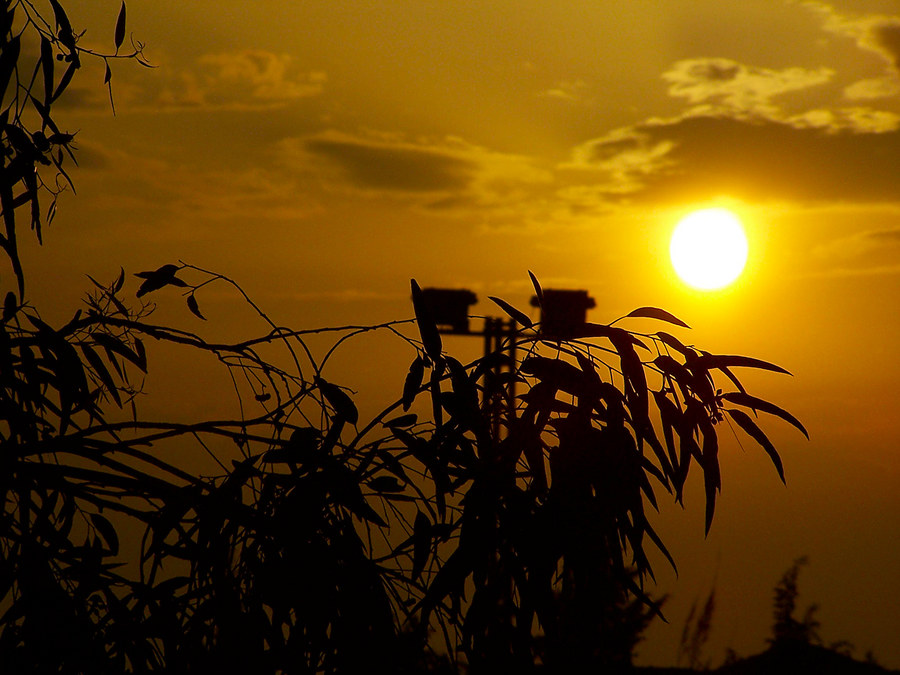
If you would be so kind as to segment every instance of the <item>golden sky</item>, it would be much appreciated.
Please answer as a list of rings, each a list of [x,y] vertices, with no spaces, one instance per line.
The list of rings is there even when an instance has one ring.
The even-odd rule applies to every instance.
[[[900,669],[896,607],[900,602],[900,360],[896,351],[900,317],[900,1],[658,0],[651,2],[390,0],[345,2],[128,0],[128,31],[143,42],[154,69],[115,63],[112,80],[117,116],[112,116],[101,67],[86,71],[59,103],[58,123],[78,133],[77,196],[67,195],[40,251],[28,249],[31,297],[59,301],[68,315],[87,285],[84,273],[105,279],[182,260],[232,276],[282,323],[297,327],[380,322],[410,316],[409,277],[425,286],[471,287],[482,299],[474,313],[494,313],[485,296],[497,295],[527,309],[532,269],[545,287],[586,288],[598,301],[591,320],[607,322],[640,305],[662,306],[695,327],[681,338],[720,353],[743,353],[779,363],[795,375],[754,378],[757,393],[792,410],[810,429],[811,443],[776,420],[769,426],[784,456],[787,489],[755,447],[723,458],[724,487],[712,533],[703,541],[699,491],[685,514],[662,514],[681,577],[660,570],[661,586],[674,594],[668,606],[670,625],[657,624],[640,650],[646,663],[671,663],[689,605],[717,583],[719,602],[709,657],[718,663],[726,645],[745,655],[761,649],[770,625],[771,588],[796,556],[809,555],[812,564],[801,576],[802,600],[819,603],[825,641],[845,639]],[[751,246],[747,272],[732,288],[712,294],[689,290],[676,280],[667,260],[668,239],[679,216],[709,205],[726,205],[743,218]],[[118,0],[71,3],[72,22],[87,29],[83,44],[110,45]],[[376,366],[356,364],[334,378],[362,390],[385,379]],[[211,324],[228,322],[234,297],[212,293],[200,299]],[[173,292],[176,321],[192,321]],[[392,389],[385,398],[399,396],[403,372]],[[447,340],[449,350],[473,348]]]

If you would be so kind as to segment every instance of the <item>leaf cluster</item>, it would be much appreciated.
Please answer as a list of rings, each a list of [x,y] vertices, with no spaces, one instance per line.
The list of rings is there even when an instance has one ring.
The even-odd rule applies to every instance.
[[[515,664],[526,671],[539,660],[562,669],[576,663],[628,662],[634,641],[620,634],[627,606],[637,631],[658,608],[644,591],[644,579],[653,575],[648,545],[675,564],[649,520],[662,491],[680,502],[690,466],[703,473],[709,526],[720,486],[717,430],[726,419],[738,421],[782,469],[777,454],[751,415],[765,411],[803,428],[789,413],[746,392],[732,370],[741,367],[781,370],[763,361],[711,354],[686,346],[668,333],[639,334],[611,325],[589,324],[571,340],[545,340],[538,326],[508,325],[502,347],[465,366],[444,351],[412,284],[418,340],[400,330],[409,323],[296,332],[276,325],[250,302],[270,331],[259,337],[228,345],[151,322],[152,298],[173,288],[189,299],[188,310],[198,315],[196,295],[212,282],[239,287],[228,278],[179,262],[140,274],[139,307],[130,309],[124,271],[107,286],[96,281],[86,307],[61,328],[50,327],[28,306],[9,305],[0,340],[4,474],[3,550],[8,572],[5,593],[13,609],[0,622],[0,646],[34,659],[39,643],[24,630],[35,598],[54,593],[84,614],[79,641],[105,657],[153,671],[173,667],[182,672],[237,663],[265,664],[264,673],[301,662],[303,671],[362,668],[361,653],[414,665],[428,650],[429,630],[441,636],[442,649],[477,670]],[[146,421],[137,408],[148,368],[147,339],[210,355],[230,373],[242,411],[239,419],[175,423]],[[392,332],[415,352],[398,400],[364,424],[351,392],[326,378],[327,361],[339,346],[374,329]],[[164,462],[156,449],[174,446],[184,455],[209,452],[219,470],[201,475],[186,462]],[[36,545],[48,568],[35,597],[24,576],[33,565]],[[304,338],[324,332],[336,334],[334,346],[317,359]],[[140,532],[138,551],[121,549],[125,532]],[[643,308],[632,315],[677,323],[659,310]],[[735,386],[731,393],[715,388],[715,370]],[[136,575],[121,571],[131,555],[139,561]]]
[[[49,0],[53,15],[52,19],[44,16],[28,0],[9,0],[0,6],[0,171],[0,211],[3,221],[0,246],[17,280],[19,300],[25,301],[25,277],[20,258],[16,224],[20,209],[27,212],[25,218],[38,240],[42,243],[42,225],[53,221],[59,195],[74,186],[69,174],[70,166],[77,164],[73,150],[75,135],[61,129],[54,120],[53,105],[68,89],[84,58],[100,59],[105,63],[105,78],[112,106],[111,59],[128,59],[150,68],[143,55],[143,44],[133,40],[131,52],[119,53],[125,38],[126,14],[124,1],[119,11],[113,38],[115,50],[109,53],[96,52],[78,44],[85,33],[76,33],[65,10],[58,0]],[[39,45],[38,56],[32,64],[27,62],[32,43]]]
[[[711,526],[721,481],[718,426],[730,418],[763,448],[784,480],[780,456],[754,418],[759,411],[778,416],[807,434],[799,421],[781,408],[747,393],[734,371],[740,366],[786,373],[778,366],[754,358],[713,354],[685,345],[670,333],[638,334],[613,325],[587,323],[567,340],[550,340],[520,311],[498,298],[491,298],[511,317],[505,348],[464,368],[450,357],[437,355],[436,333],[426,312],[416,311],[424,351],[415,358],[406,381],[405,406],[410,406],[413,391],[430,394],[435,429],[426,442],[417,436],[405,442],[412,453],[417,451],[436,488],[435,501],[440,524],[446,522],[442,507],[449,493],[463,493],[460,511],[450,524],[459,532],[457,548],[442,562],[420,605],[425,615],[443,612],[451,622],[465,600],[469,603],[460,632],[470,661],[498,667],[531,643],[523,662],[533,661],[532,627],[536,622],[544,632],[544,659],[564,666],[594,660],[597,607],[614,607],[618,593],[630,594],[649,602],[640,583],[653,573],[646,547],[654,547],[674,566],[674,561],[650,522],[649,511],[658,508],[658,490],[666,490],[683,504],[685,484],[692,464],[702,473],[706,500],[706,532]],[[686,328],[683,322],[659,308],[643,307],[622,318],[651,318]],[[499,433],[491,433],[490,418],[500,413]],[[423,387],[423,362],[431,367],[430,382]],[[715,376],[727,381],[735,391],[720,390]],[[525,392],[510,400],[510,391],[517,384]],[[539,301],[543,294],[535,276],[531,275]],[[413,281],[414,307],[419,286]]]

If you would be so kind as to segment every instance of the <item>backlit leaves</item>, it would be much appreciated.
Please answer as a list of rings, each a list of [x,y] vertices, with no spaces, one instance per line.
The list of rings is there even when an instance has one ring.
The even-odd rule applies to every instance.
[[[130,347],[126,342],[105,333],[94,333],[93,338],[96,343],[104,348],[112,361],[112,354],[117,354],[136,366],[142,371],[146,373],[147,369],[147,363],[146,356],[143,351],[143,344],[138,340],[134,340],[134,348]]]
[[[529,270],[528,273],[534,289],[536,297],[538,301],[539,306],[543,304],[544,300],[543,291],[541,286],[538,280],[534,274]]]
[[[358,410],[349,395],[339,387],[321,378],[316,378],[316,385],[330,405],[334,408],[338,416],[351,424],[357,424],[359,417]]]
[[[765,434],[751,418],[742,411],[734,409],[728,409],[726,412],[736,423],[762,447],[769,456],[775,467],[782,482],[785,483],[785,478],[783,465],[781,459],[774,446]]]
[[[762,411],[779,417],[791,424],[799,430],[809,439],[809,435],[807,431],[797,418],[787,411],[776,405],[742,392],[729,392],[723,394],[722,398],[727,401],[744,407],[748,407],[758,411]]]
[[[665,310],[653,307],[641,307],[630,312],[623,318],[651,318],[671,323],[684,328],[691,328],[687,324]]]
[[[746,367],[766,370],[779,373],[791,375],[791,373],[783,368],[774,364],[756,358],[733,355],[722,355],[704,354],[695,360],[697,365],[706,369],[723,369],[735,367]]]
[[[175,275],[182,268],[173,264],[166,264],[155,270],[136,273],[135,276],[144,279],[137,292],[137,297],[139,298],[149,293],[169,285],[180,287],[186,287],[189,285]]]
[[[92,369],[104,386],[107,392],[113,399],[119,408],[122,405],[117,386],[103,361],[99,355],[90,344],[84,342],[79,344],[81,350]]]
[[[412,278],[411,283],[412,297],[414,312],[425,352],[431,359],[437,360],[441,358],[442,348],[442,342],[435,322],[425,300],[422,292],[416,280]]]
[[[421,357],[417,356],[412,363],[405,379],[402,397],[402,404],[404,412],[409,410],[415,397],[423,382],[425,366]]]
[[[282,388],[273,366],[253,364],[253,392],[257,401],[277,400],[278,423],[271,438],[243,425],[231,435],[243,455],[217,480],[198,483],[196,495],[185,498],[167,492],[149,530],[145,562],[152,568],[174,558],[192,563],[190,576],[171,583],[157,580],[152,590],[190,591],[199,604],[223,602],[224,592],[208,581],[219,564],[241,576],[231,622],[248,615],[267,636],[269,654],[288,654],[288,641],[317,628],[317,649],[336,647],[334,612],[349,612],[343,593],[365,598],[364,624],[376,614],[368,608],[396,597],[379,622],[392,627],[390,606],[402,607],[399,618],[443,624],[464,645],[478,643],[510,617],[530,627],[539,608],[540,621],[553,621],[560,610],[547,601],[559,588],[556,569],[573,570],[574,594],[588,593],[599,562],[608,570],[602,582],[652,605],[629,575],[632,566],[640,578],[654,575],[647,547],[656,547],[674,568],[675,561],[647,517],[659,505],[660,485],[681,501],[690,464],[703,473],[706,532],[712,526],[721,480],[718,431],[723,411],[766,450],[783,480],[783,467],[771,443],[748,414],[725,405],[749,408],[797,421],[782,409],[741,392],[720,393],[712,376],[729,377],[728,367],[752,367],[781,373],[768,362],[699,352],[662,333],[642,337],[610,325],[588,324],[578,340],[542,343],[539,337],[516,333],[517,351],[492,354],[467,366],[443,353],[425,311],[416,312],[422,344],[410,341],[417,352],[405,378],[402,397],[351,441],[342,430],[359,422],[359,412],[347,389],[318,376],[303,384],[297,400]],[[91,385],[69,384],[75,399],[89,389],[121,405],[122,362],[146,368],[146,356],[136,335],[91,329],[76,342]],[[35,357],[59,383],[77,381],[72,355],[57,340],[79,330],[79,315],[57,332],[34,315],[30,322],[49,345]],[[113,519],[89,514],[92,544],[101,555],[113,556],[120,549]],[[137,275],[156,289],[180,283],[173,265]],[[423,390],[431,390],[432,414],[407,412]],[[314,411],[299,422],[291,409],[303,396]],[[102,297],[112,297],[125,283],[122,273],[110,287],[95,283]],[[184,611],[180,619],[197,631],[199,619]],[[189,309],[201,318],[192,289],[186,296]],[[509,613],[495,612],[498,588]],[[649,380],[663,383],[650,397]],[[654,311],[637,315],[667,321]],[[222,644],[217,636],[207,636],[208,644]],[[598,559],[577,554],[597,550]],[[179,629],[172,639],[190,639]]]
[[[533,324],[532,320],[526,315],[505,301],[499,298],[493,296],[489,296],[490,301],[491,300],[507,313],[514,321],[527,328],[531,328]]]

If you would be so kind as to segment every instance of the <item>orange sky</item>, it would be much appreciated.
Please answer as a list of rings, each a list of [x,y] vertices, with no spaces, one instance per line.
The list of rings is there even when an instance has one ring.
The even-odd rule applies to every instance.
[[[88,286],[84,274],[112,280],[121,264],[131,273],[182,259],[236,278],[280,322],[297,327],[378,322],[411,316],[408,279],[415,276],[422,285],[470,287],[483,299],[474,312],[495,313],[485,296],[498,295],[526,309],[532,269],[545,287],[586,288],[598,301],[591,320],[607,322],[641,305],[663,306],[695,327],[681,338],[720,353],[743,353],[776,362],[796,375],[751,378],[757,393],[793,411],[811,431],[811,443],[776,419],[768,426],[782,451],[788,484],[784,489],[764,454],[746,444],[723,458],[724,486],[712,532],[704,542],[700,491],[685,514],[665,512],[661,519],[681,577],[659,569],[671,624],[655,624],[640,651],[644,663],[672,663],[689,605],[716,584],[719,601],[708,657],[718,664],[727,645],[744,655],[761,649],[770,625],[771,588],[796,557],[809,554],[811,565],[800,577],[803,602],[818,602],[825,641],[847,640],[900,669],[896,607],[900,602],[900,420],[896,342],[900,296],[900,4],[895,1],[663,0],[651,3],[495,1],[481,3],[404,1],[204,2],[128,0],[128,24],[156,69],[117,63],[113,78],[117,117],[111,115],[101,69],[87,70],[59,103],[58,123],[79,133],[78,195],[64,198],[42,251],[26,250],[31,296],[42,310],[55,302],[67,316]],[[690,290],[676,280],[667,260],[668,239],[679,216],[709,205],[726,205],[743,217],[751,244],[747,272],[733,287],[713,294]],[[119,2],[95,0],[71,5],[72,22],[88,29],[84,44],[109,45]],[[233,298],[212,293],[200,298],[210,324],[198,328],[173,292],[171,318],[199,330],[235,332]],[[378,392],[385,373],[352,360],[337,363],[334,380],[389,399],[399,394],[403,372],[390,392]],[[478,348],[448,339],[449,350]]]

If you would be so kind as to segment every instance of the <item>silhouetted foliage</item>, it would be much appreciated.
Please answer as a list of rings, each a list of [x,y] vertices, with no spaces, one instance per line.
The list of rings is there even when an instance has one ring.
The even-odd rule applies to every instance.
[[[58,0],[50,0],[54,18],[46,19],[28,2],[6,2],[0,16],[3,168],[0,191],[5,232],[0,241],[17,286],[5,293],[0,340],[0,660],[11,672],[356,673],[388,663],[397,672],[450,669],[466,662],[472,672],[567,671],[589,665],[627,665],[638,636],[657,608],[643,588],[652,571],[648,546],[674,562],[648,519],[662,489],[680,503],[692,464],[704,475],[707,532],[712,523],[720,482],[717,430],[730,419],[761,445],[784,480],[780,457],[754,419],[759,411],[777,416],[806,432],[789,412],[747,393],[733,370],[742,367],[787,372],[762,360],[704,352],[663,331],[645,334],[591,322],[562,339],[548,337],[526,315],[498,297],[494,301],[515,320],[498,349],[466,366],[447,354],[418,283],[411,281],[414,320],[359,327],[292,330],[276,324],[229,278],[180,262],[141,272],[134,299],[124,269],[111,283],[98,282],[69,322],[54,328],[25,299],[25,276],[16,245],[22,213],[39,240],[74,161],[73,135],[60,131],[50,113],[85,57],[109,60],[142,59],[140,43],[124,55],[125,5],[120,8],[109,55],[84,50]],[[139,411],[150,341],[214,357],[231,377],[241,410],[236,420],[148,421]],[[327,379],[329,357],[347,340],[374,331],[390,332],[408,345],[412,361],[398,400],[364,423],[348,390]],[[266,326],[265,334],[234,343],[213,342],[190,331],[150,322],[153,295],[171,286],[184,294],[188,310],[200,320],[203,289],[213,283],[233,287]],[[162,453],[175,445],[181,458],[209,454],[217,468],[201,472]],[[624,316],[686,326],[664,310],[644,307]],[[334,336],[334,345],[320,358],[306,341],[311,334]],[[40,54],[32,69],[24,62],[20,42],[36,40]],[[545,296],[532,273],[538,302]]]
[[[782,576],[774,590],[773,612],[774,616],[771,643],[775,644],[787,642],[821,643],[818,633],[819,623],[815,616],[818,606],[813,604],[807,608],[801,620],[795,616],[799,592],[797,583],[801,567],[809,563],[805,556],[795,560],[791,567]]]
[[[864,662],[853,659],[854,645],[846,640],[835,641],[824,647],[818,632],[820,625],[815,617],[818,607],[815,603],[808,606],[802,619],[796,618],[799,570],[809,562],[805,556],[797,559],[784,573],[774,588],[773,601],[774,622],[768,650],[742,659],[732,650],[728,648],[723,665],[711,672],[732,675],[773,675],[792,675],[796,673],[827,673],[835,675],[892,673],[878,664],[871,651],[866,654]],[[700,648],[708,635],[712,613],[714,592],[710,594],[703,614],[695,621],[693,635],[690,627],[696,608],[695,604],[686,623],[679,656],[686,654],[690,655],[690,670],[680,672],[710,671],[710,665],[699,660]],[[669,669],[641,669],[641,671],[661,675]]]
[[[715,598],[715,587],[707,597],[701,613],[697,615],[697,602],[693,604],[685,623],[679,647],[677,661],[678,665],[686,658],[689,667],[694,670],[709,670],[711,662],[702,660],[703,648],[709,640],[716,603]]]

